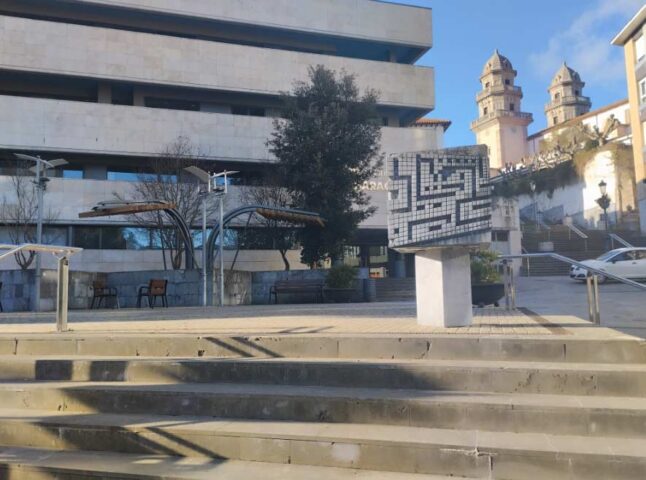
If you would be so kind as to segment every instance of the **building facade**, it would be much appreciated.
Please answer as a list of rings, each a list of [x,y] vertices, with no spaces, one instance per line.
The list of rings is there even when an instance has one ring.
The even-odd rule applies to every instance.
[[[635,174],[637,185],[637,195],[639,207],[641,231],[646,234],[646,99],[646,6],[644,6],[628,23],[613,40],[613,44],[624,48],[628,90],[628,98],[630,105],[630,123],[632,127],[632,138]]]
[[[484,144],[489,147],[490,169],[499,169],[511,162],[526,155],[527,126],[533,121],[532,114],[521,111],[522,90],[520,86],[514,85],[517,74],[510,61],[496,50],[486,63],[480,78],[482,89],[477,95],[476,99],[478,106],[479,118],[471,123],[471,130],[476,134],[476,144]]]
[[[155,249],[154,240],[122,217],[81,221],[77,215],[100,201],[129,196],[133,182],[166,147],[180,137],[189,140],[209,170],[239,170],[230,202],[234,203],[247,183],[262,176],[275,160],[266,147],[276,118],[281,115],[281,95],[299,81],[306,80],[310,66],[321,65],[355,75],[360,90],[375,89],[381,94],[378,107],[383,122],[382,145],[383,154],[440,148],[445,125],[415,126],[416,121],[431,112],[434,106],[434,69],[414,64],[432,45],[432,18],[430,9],[370,0],[300,0],[296,9],[292,0],[229,0],[220,3],[197,0],[73,0],[62,2],[25,1],[0,3],[0,164],[5,174],[11,171],[16,151],[41,156],[45,159],[64,157],[69,163],[49,184],[45,202],[59,214],[45,227],[46,239],[86,248],[73,267],[88,270],[149,269],[162,266],[161,253]],[[381,178],[367,186],[379,211],[361,227],[355,248],[375,253],[375,264],[388,265],[386,246],[386,189]],[[241,253],[237,261],[241,269],[260,270],[282,267],[279,253],[263,250]],[[5,194],[10,180],[6,175],[0,178]],[[298,269],[298,251],[291,254]]]

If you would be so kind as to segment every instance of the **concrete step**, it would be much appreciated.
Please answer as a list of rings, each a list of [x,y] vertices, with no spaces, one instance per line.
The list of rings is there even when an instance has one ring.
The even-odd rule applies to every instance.
[[[568,335],[553,335],[541,337],[460,335],[456,334],[427,336],[415,335],[391,336],[369,335],[289,335],[251,336],[202,336],[181,334],[147,335],[116,335],[67,334],[63,335],[28,335],[0,338],[0,366],[15,357],[43,361],[50,357],[80,358],[115,357],[249,358],[312,357],[320,358],[371,359],[464,359],[610,363],[646,363],[646,342],[627,337],[608,340],[578,339]]]
[[[405,480],[455,480],[455,477],[369,471],[361,470],[228,460],[214,460],[206,458],[183,458],[174,456],[145,454],[141,455],[104,452],[76,452],[21,448],[0,448],[0,478],[14,480],[78,480],[95,479],[128,480],[245,480],[253,479],[274,480]]]
[[[141,382],[166,384],[181,383],[247,383],[282,385],[301,385],[366,388],[385,388],[479,392],[559,394],[568,395],[634,396],[646,395],[646,364],[613,364],[482,361],[478,360],[364,361],[303,359],[156,359],[92,360],[51,360],[35,362],[39,380]],[[2,372],[2,380],[34,380],[34,371],[23,372],[18,365]]]
[[[646,405],[642,397],[618,397],[504,394],[349,388],[219,384],[183,384],[169,385],[53,382],[48,384],[34,383],[0,384],[0,401],[4,408],[17,409],[30,413],[26,408],[76,415],[96,412],[129,414],[188,415],[234,419],[336,423],[373,424],[439,428],[594,436],[646,438]],[[0,422],[8,417],[0,411]]]
[[[642,480],[646,477],[646,440],[640,439],[565,436],[419,428],[394,426],[284,422],[233,421],[186,417],[130,416],[97,414],[69,418],[63,415],[39,416],[36,411],[33,417],[20,417],[5,421],[4,425],[13,424],[14,443],[22,444],[47,444],[48,448],[64,450],[106,451],[144,455],[171,455],[177,457],[199,457],[297,465],[406,473],[414,473],[517,480],[533,480],[537,478],[564,479],[568,478]],[[12,442],[10,434],[4,442]]]

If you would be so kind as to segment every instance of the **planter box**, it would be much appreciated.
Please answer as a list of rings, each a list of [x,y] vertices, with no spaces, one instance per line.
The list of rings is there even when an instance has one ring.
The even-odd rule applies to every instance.
[[[500,300],[504,297],[505,291],[503,283],[497,283],[493,284],[472,284],[471,288],[472,296],[472,304],[478,306],[493,305],[498,306]]]

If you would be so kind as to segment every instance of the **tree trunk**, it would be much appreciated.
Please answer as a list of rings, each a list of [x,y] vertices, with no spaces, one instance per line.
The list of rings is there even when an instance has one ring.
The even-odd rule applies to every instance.
[[[290,269],[290,264],[287,258],[287,250],[279,250],[280,253],[285,266],[285,271],[289,271]]]

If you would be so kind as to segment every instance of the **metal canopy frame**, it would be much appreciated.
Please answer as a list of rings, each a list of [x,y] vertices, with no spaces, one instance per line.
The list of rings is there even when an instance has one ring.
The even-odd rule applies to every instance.
[[[229,212],[224,216],[222,229],[219,222],[215,224],[209,236],[207,243],[207,264],[212,265],[215,259],[215,248],[217,239],[221,234],[221,230],[235,218],[247,214],[252,214],[256,213],[266,218],[270,219],[281,220],[289,223],[300,224],[313,224],[321,227],[325,227],[325,220],[317,213],[295,209],[257,205],[251,205],[238,208]]]
[[[175,205],[171,203],[159,201],[143,202],[116,202],[101,202],[89,212],[83,212],[79,214],[79,218],[91,218],[122,215],[135,214],[147,212],[162,211],[168,215],[172,222],[179,230],[185,245],[185,261],[186,269],[196,269],[195,250],[193,240],[189,227],[182,216],[177,210]]]
[[[31,251],[45,253],[52,253],[58,259],[57,280],[56,325],[58,333],[67,331],[68,307],[69,271],[69,258],[73,255],[82,251],[82,248],[62,246],[56,246],[37,244],[28,244],[16,245],[0,244],[0,250],[8,250],[7,252],[0,254],[0,261],[21,251]],[[41,300],[36,297],[36,305]]]

